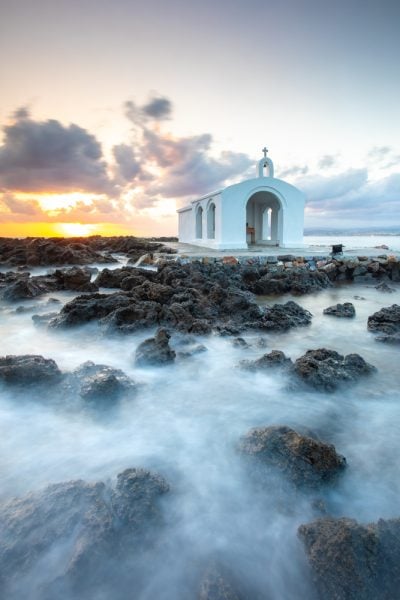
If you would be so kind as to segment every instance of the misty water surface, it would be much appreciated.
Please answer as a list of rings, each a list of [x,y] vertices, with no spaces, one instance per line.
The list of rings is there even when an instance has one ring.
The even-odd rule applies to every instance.
[[[322,498],[330,514],[353,517],[363,522],[399,516],[398,500],[400,493],[397,459],[400,452],[399,363],[399,348],[378,343],[366,327],[368,315],[399,300],[398,293],[385,295],[371,287],[351,285],[335,288],[317,294],[294,299],[313,313],[312,325],[282,334],[244,334],[251,347],[247,349],[234,347],[230,338],[215,335],[196,339],[207,347],[207,351],[163,368],[137,369],[134,365],[134,350],[152,331],[121,337],[105,337],[95,324],[67,331],[51,331],[33,326],[32,314],[54,310],[47,297],[22,303],[27,312],[15,313],[16,305],[1,304],[0,321],[1,354],[38,354],[54,359],[64,372],[88,360],[120,368],[143,386],[136,396],[123,401],[115,410],[99,414],[82,409],[80,403],[39,398],[31,388],[24,396],[6,388],[0,388],[0,460],[2,477],[1,498],[7,498],[41,488],[49,483],[75,479],[107,481],[127,467],[147,467],[164,475],[172,489],[163,502],[167,534],[164,543],[139,567],[146,573],[139,600],[192,598],[190,574],[201,561],[221,555],[239,576],[250,581],[262,598],[285,599],[312,598],[304,555],[296,533],[298,525],[317,517],[313,500]],[[313,496],[292,491],[284,481],[272,480],[263,485],[250,476],[248,466],[237,453],[238,439],[252,427],[277,424],[310,428],[347,458],[348,468],[338,484]],[[286,375],[277,373],[248,373],[237,367],[241,359],[257,358],[273,349],[283,350],[293,361],[309,349],[325,346],[345,354],[356,352],[379,369],[375,375],[332,394],[288,390]],[[353,301],[358,315],[352,321],[322,315],[323,308],[338,302]],[[74,297],[71,292],[50,295],[64,302]],[[287,301],[290,297],[258,300],[262,303]],[[259,348],[259,338],[266,340],[267,348]]]

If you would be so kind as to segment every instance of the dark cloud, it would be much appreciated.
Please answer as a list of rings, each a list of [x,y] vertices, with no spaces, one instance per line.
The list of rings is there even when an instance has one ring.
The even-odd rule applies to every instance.
[[[125,181],[129,182],[134,180],[137,175],[141,172],[141,167],[140,163],[136,158],[132,147],[128,145],[124,144],[120,144],[113,147],[113,155],[120,175]]]
[[[17,108],[12,115],[13,119],[20,120],[27,119],[30,117],[30,113],[28,107],[23,106],[18,108]]]
[[[240,153],[236,153],[229,151],[223,152],[216,158],[210,156],[203,152],[193,149],[192,152],[185,156],[185,159],[168,170],[166,176],[159,181],[156,185],[152,186],[151,191],[165,197],[174,198],[178,198],[184,196],[199,196],[225,186],[229,181],[243,174],[253,161],[246,154]]]
[[[7,189],[14,191],[46,192],[89,191],[99,193],[112,193],[112,185],[106,170],[106,164],[102,159],[101,146],[95,137],[79,126],[72,124],[65,128],[58,120],[33,121],[22,108],[14,115],[20,114],[14,124],[4,127],[4,142],[0,149],[0,185]]]
[[[166,119],[170,117],[172,110],[172,103],[168,98],[160,96],[156,96],[151,98],[148,103],[144,105],[142,109],[145,115],[154,119],[159,120]]]
[[[331,167],[336,165],[337,161],[336,157],[333,155],[325,154],[327,155],[322,156],[318,163],[318,167],[321,169],[327,169]]]

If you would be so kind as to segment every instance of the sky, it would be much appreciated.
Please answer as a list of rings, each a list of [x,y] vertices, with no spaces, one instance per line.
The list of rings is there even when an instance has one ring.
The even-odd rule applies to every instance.
[[[257,0],[168,0],[0,0],[0,236],[68,235],[173,235],[177,233],[176,209],[199,196],[254,175],[262,147],[267,144],[277,176],[294,184],[307,194],[306,227],[400,227],[400,35],[400,3],[396,0],[280,0],[275,3]]]

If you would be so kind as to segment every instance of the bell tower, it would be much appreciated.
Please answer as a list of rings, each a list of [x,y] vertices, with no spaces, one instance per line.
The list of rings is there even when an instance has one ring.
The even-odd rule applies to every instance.
[[[274,178],[274,168],[272,160],[267,156],[268,150],[265,146],[262,151],[264,155],[263,158],[258,161],[256,166],[257,170],[257,177],[261,178],[265,177],[269,177]],[[265,173],[268,172],[268,174]]]

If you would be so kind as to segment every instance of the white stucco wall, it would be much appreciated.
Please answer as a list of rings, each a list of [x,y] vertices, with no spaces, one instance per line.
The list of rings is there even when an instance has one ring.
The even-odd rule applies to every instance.
[[[219,249],[221,242],[222,231],[221,230],[221,201],[222,199],[221,192],[217,192],[203,197],[193,202],[188,206],[178,210],[179,220],[179,241],[183,243],[187,243],[204,247]],[[208,229],[207,225],[208,211],[211,204],[215,204],[215,238],[208,238]],[[202,238],[196,237],[196,214],[200,206],[203,210],[202,221]]]
[[[276,197],[280,206],[278,221],[278,236],[279,246],[286,248],[303,246],[303,237],[305,196],[301,191],[284,181],[271,177],[256,177],[228,187],[220,192],[208,195],[193,202],[187,207],[179,210],[179,241],[186,243],[222,250],[226,249],[239,250],[248,248],[246,232],[246,211],[247,203],[256,192],[268,192]],[[216,209],[215,218],[216,226],[214,239],[208,239],[207,234],[207,211],[211,202],[215,204]],[[196,237],[196,212],[200,206],[203,210],[202,239]]]

